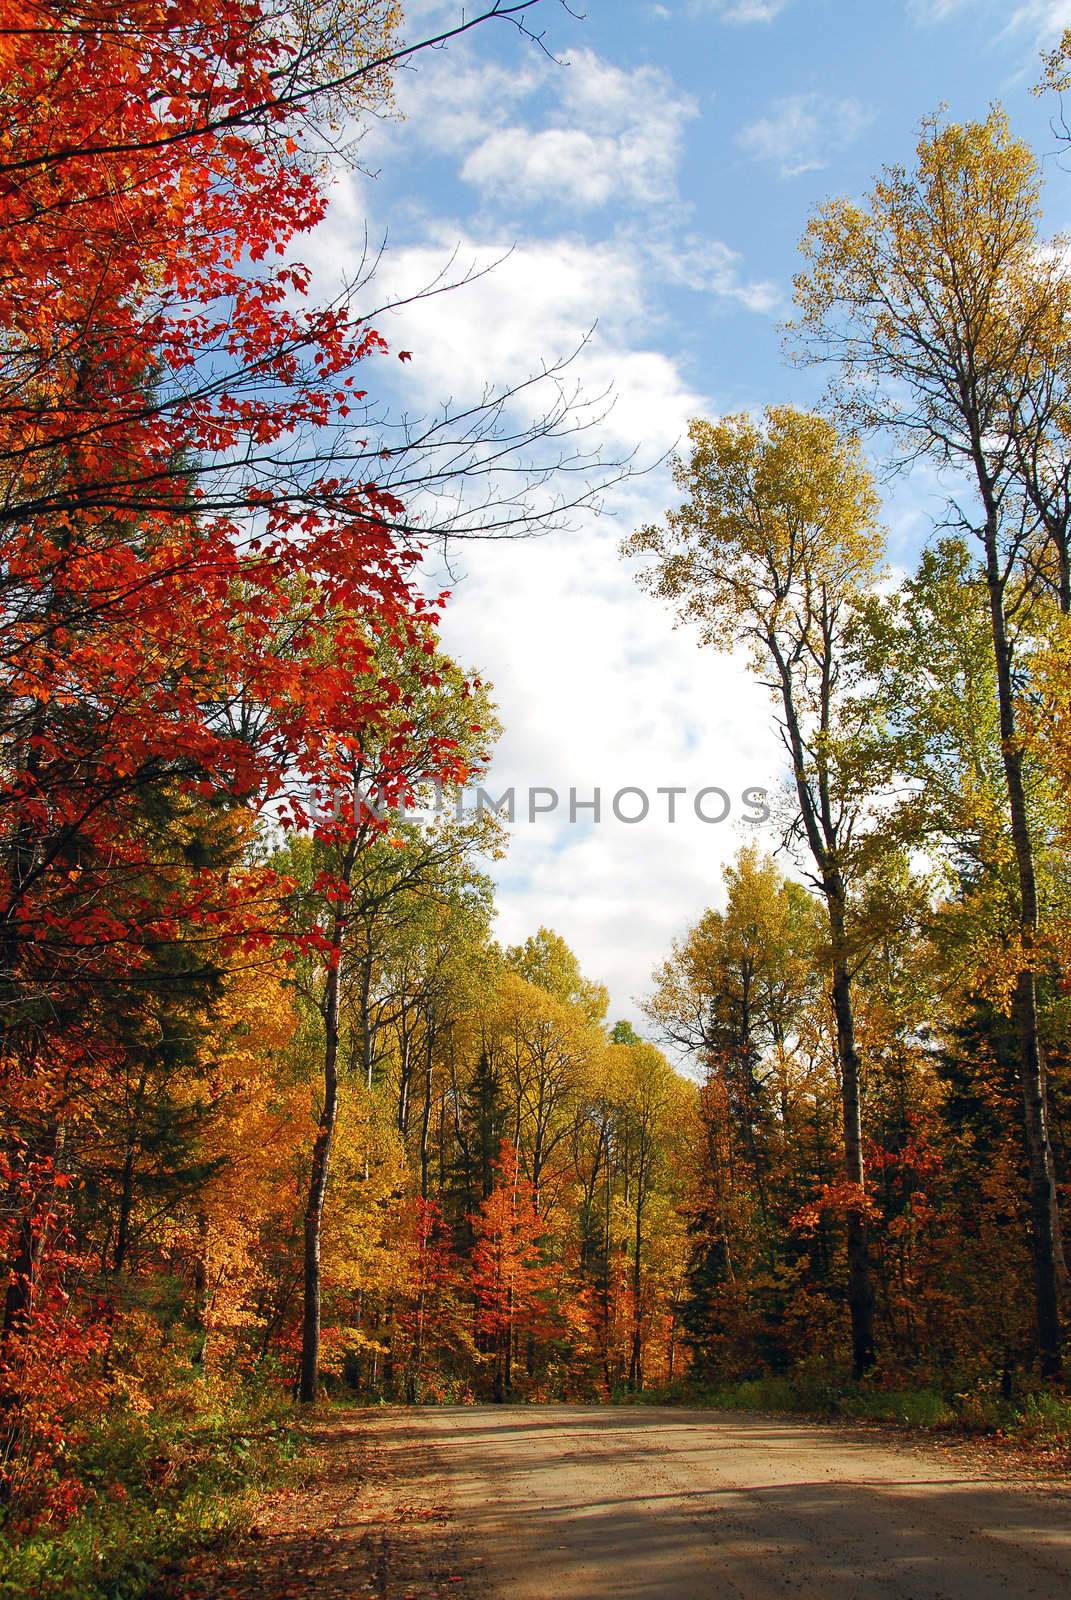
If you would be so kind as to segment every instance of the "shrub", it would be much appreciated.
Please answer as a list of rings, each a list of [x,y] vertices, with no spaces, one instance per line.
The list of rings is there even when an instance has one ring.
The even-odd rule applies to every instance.
[[[137,1600],[164,1566],[197,1549],[210,1545],[248,1525],[259,1489],[280,1476],[298,1448],[285,1403],[269,1392],[246,1388],[231,1393],[211,1379],[191,1378],[175,1383],[148,1414],[127,1407],[105,1415],[91,1427],[66,1470],[85,1486],[86,1502],[63,1528],[44,1523],[24,1539],[0,1530],[0,1598],[12,1600]]]

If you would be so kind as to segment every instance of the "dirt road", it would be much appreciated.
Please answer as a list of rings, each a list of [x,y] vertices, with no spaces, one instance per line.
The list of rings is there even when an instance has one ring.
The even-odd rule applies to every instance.
[[[484,1407],[333,1413],[320,1428],[320,1466],[311,1482],[268,1510],[257,1539],[206,1571],[187,1571],[170,1595],[286,1600],[376,1595],[391,1600],[773,1600],[1065,1600],[1071,1595],[1071,1487],[1005,1481],[981,1471],[971,1450],[949,1450],[884,1435],[775,1419],[654,1408]]]
[[[1066,1600],[1071,1594],[1071,1496],[965,1476],[929,1450],[878,1442],[871,1436],[776,1420],[734,1419],[674,1410],[486,1409],[429,1410],[416,1419],[385,1420],[381,1430],[405,1476],[426,1471],[428,1446],[465,1536],[463,1548],[482,1568],[484,1594],[519,1600],[694,1600],[705,1596],[758,1600],[787,1596],[810,1600]]]

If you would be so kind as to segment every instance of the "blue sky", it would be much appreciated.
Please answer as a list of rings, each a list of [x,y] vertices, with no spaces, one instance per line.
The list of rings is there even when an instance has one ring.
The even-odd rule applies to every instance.
[[[598,434],[608,453],[655,459],[681,436],[688,417],[818,397],[819,376],[787,363],[780,323],[789,310],[797,244],[813,206],[834,193],[862,194],[882,163],[910,160],[920,119],[944,105],[955,119],[982,117],[997,99],[1045,162],[1052,231],[1071,226],[1071,159],[1062,158],[1051,125],[1059,106],[1030,92],[1041,74],[1040,52],[1071,22],[1071,0],[589,0],[577,19],[555,0],[541,0],[532,15],[557,63],[502,25],[486,26],[400,75],[397,98],[405,119],[377,124],[361,148],[367,175],[340,178],[330,216],[307,255],[325,284],[356,260],[365,236],[388,239],[375,298],[404,294],[431,281],[456,252],[454,273],[507,258],[479,282],[381,319],[381,331],[414,359],[398,372],[394,400],[417,412],[522,378],[571,351],[594,323],[598,329],[574,369],[592,395],[612,384],[617,402]],[[754,833],[735,800],[745,785],[777,786],[782,769],[769,704],[740,661],[705,653],[638,589],[616,550],[622,536],[672,501],[667,474],[659,469],[608,495],[606,511],[533,543],[469,547],[443,629],[450,651],[494,683],[506,732],[495,761],[496,784],[602,790],[605,808],[620,786],[723,786],[734,799],[734,817],[710,826],[689,815],[670,825],[662,799],[644,824],[569,824],[567,799],[557,814],[515,826],[509,858],[498,867],[501,936],[513,940],[546,923],[572,942],[588,972],[611,985],[614,1015],[632,1016],[669,944],[720,894],[721,865]],[[941,509],[937,486],[922,479],[899,485],[887,508],[890,559],[909,564]],[[408,0],[410,38],[458,18],[463,7],[448,0]]]

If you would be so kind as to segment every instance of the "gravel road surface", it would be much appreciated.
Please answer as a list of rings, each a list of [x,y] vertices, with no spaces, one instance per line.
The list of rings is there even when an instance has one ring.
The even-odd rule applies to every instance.
[[[475,1592],[521,1600],[693,1600],[706,1596],[738,1600],[1016,1600],[1071,1600],[1071,1495],[1049,1487],[999,1482],[942,1459],[937,1451],[866,1434],[787,1421],[665,1409],[509,1408],[447,1408],[385,1418],[377,1431],[403,1480],[433,1471],[480,1580]]]

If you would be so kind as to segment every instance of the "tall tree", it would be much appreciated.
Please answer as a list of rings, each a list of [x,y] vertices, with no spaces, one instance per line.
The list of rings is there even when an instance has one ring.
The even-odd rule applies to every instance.
[[[781,735],[790,764],[799,825],[828,914],[830,969],[843,1101],[844,1172],[851,1195],[846,1212],[853,1369],[862,1374],[874,1361],[873,1300],[868,1244],[861,1111],[861,1068],[855,1033],[851,896],[853,875],[858,874],[870,800],[853,746],[868,715],[851,704],[845,673],[846,636],[855,607],[873,584],[882,546],[874,487],[855,439],[841,437],[828,420],[788,408],[771,408],[761,424],[745,416],[690,424],[691,455],[675,463],[675,480],[689,498],[659,526],[644,527],[626,543],[628,554],[654,559],[639,581],[651,592],[674,603],[680,622],[697,624],[702,643],[725,649],[748,644],[755,669],[777,700]]]
[[[495,1184],[473,1219],[474,1242],[470,1276],[475,1298],[475,1326],[492,1361],[493,1398],[497,1401],[507,1401],[513,1392],[515,1360],[520,1343],[544,1330],[550,1314],[549,1295],[556,1274],[540,1247],[547,1228],[536,1207],[532,1185],[522,1176],[516,1151],[505,1141],[500,1150]]]
[[[1040,174],[1031,151],[1011,134],[1004,115],[995,109],[983,124],[925,124],[914,169],[888,168],[863,206],[836,200],[816,213],[803,243],[808,266],[796,283],[807,350],[838,365],[844,406],[856,424],[892,433],[910,457],[927,457],[967,480],[974,504],[955,502],[965,531],[977,541],[996,682],[1007,826],[1016,863],[1018,956],[1013,986],[1030,1185],[1038,1350],[1043,1370],[1050,1377],[1060,1370],[1063,1345],[1061,1300],[1066,1281],[1038,1005],[1040,907],[1035,829],[1028,800],[1020,687],[1028,664],[1034,611],[1046,601],[1046,585],[1038,581],[1038,549],[1061,537],[1062,515],[1047,516],[1044,489],[1028,470],[1044,448],[1067,445],[1059,423],[1067,358],[1071,285],[1059,251],[1042,249]]]
[[[322,1090],[304,1218],[304,1303],[298,1396],[307,1403],[317,1398],[319,1384],[321,1239],[344,1062],[342,1055],[346,997],[355,999],[360,1076],[370,1088],[373,1065],[369,1005],[379,933],[405,896],[418,888],[431,895],[437,883],[462,876],[469,857],[482,848],[493,850],[497,832],[487,815],[464,821],[436,818],[427,826],[402,822],[391,812],[406,801],[428,797],[429,780],[450,771],[457,783],[486,759],[485,739],[495,728],[485,693],[473,691],[453,665],[437,654],[430,632],[392,666],[388,711],[365,727],[355,722],[345,742],[346,753],[334,763],[331,785],[314,790],[308,806],[320,805],[309,866],[311,877],[303,897],[310,930],[305,939],[312,955],[311,991],[322,1031]],[[364,961],[363,980],[350,984],[350,964]]]
[[[820,905],[804,886],[784,877],[773,861],[750,845],[725,871],[727,899],[724,911],[708,909],[654,975],[656,987],[645,1008],[664,1038],[689,1054],[704,1076],[699,1108],[706,1146],[705,1170],[692,1203],[693,1250],[689,1274],[692,1293],[685,1312],[690,1341],[703,1363],[709,1365],[720,1319],[713,1302],[732,1291],[757,1350],[765,1340],[755,1308],[758,1284],[772,1285],[794,1247],[791,1217],[829,1178],[807,1162],[806,1148],[824,1111],[808,1048],[813,1031],[822,1032],[827,999],[821,978],[822,934]]]
[[[644,1387],[646,1335],[650,1319],[645,1313],[645,1275],[649,1266],[651,1213],[655,1196],[666,1187],[667,1170],[673,1159],[674,1142],[686,1124],[685,1109],[687,1090],[661,1053],[647,1041],[614,1046],[611,1069],[617,1113],[615,1133],[624,1184],[624,1204],[630,1215],[630,1248],[631,1326],[629,1331],[627,1379],[630,1390],[639,1391]]]

